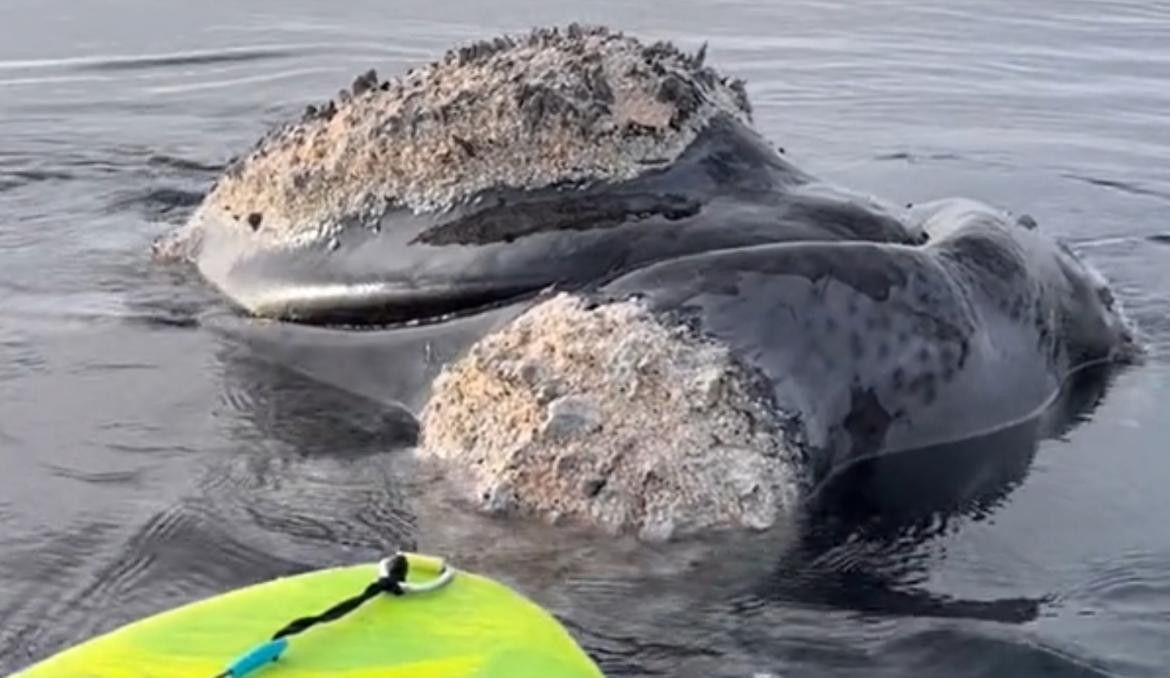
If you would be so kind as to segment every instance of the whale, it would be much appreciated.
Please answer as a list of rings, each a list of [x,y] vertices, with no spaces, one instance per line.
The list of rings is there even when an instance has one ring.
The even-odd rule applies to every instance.
[[[240,312],[221,328],[298,371],[418,415],[418,455],[446,469],[469,503],[482,509],[589,523],[654,539],[720,527],[767,528],[796,510],[810,490],[857,462],[898,451],[941,447],[1019,427],[1051,404],[1071,375],[1091,364],[1121,365],[1141,354],[1136,332],[1104,276],[1030,217],[958,197],[903,207],[830,184],[801,169],[755,129],[745,85],[706,64],[705,48],[689,55],[666,43],[647,44],[609,28],[572,26],[472,43],[390,81],[368,71],[334,99],[271,131],[226,170],[183,226],[154,243],[156,259],[188,262]]]

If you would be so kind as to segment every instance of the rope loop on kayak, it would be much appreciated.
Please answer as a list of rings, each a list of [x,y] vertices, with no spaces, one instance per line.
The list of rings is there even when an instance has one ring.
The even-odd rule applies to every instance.
[[[254,648],[239,658],[214,678],[240,678],[271,662],[276,661],[287,647],[289,637],[300,633],[318,624],[334,621],[345,616],[376,596],[384,593],[398,596],[431,592],[446,586],[454,578],[454,570],[448,567],[444,561],[439,560],[439,572],[435,578],[422,582],[406,582],[410,562],[405,554],[398,553],[379,562],[378,569],[378,578],[357,595],[337,603],[319,614],[298,618],[288,623],[274,634],[269,641]]]
[[[272,635],[271,640],[278,640],[284,637],[297,634],[317,624],[336,620],[348,614],[369,600],[382,593],[387,593],[398,596],[404,593],[402,585],[405,580],[408,567],[406,558],[401,554],[397,554],[391,558],[383,560],[379,565],[379,578],[368,585],[364,591],[358,595],[342,601],[318,614],[295,619]]]

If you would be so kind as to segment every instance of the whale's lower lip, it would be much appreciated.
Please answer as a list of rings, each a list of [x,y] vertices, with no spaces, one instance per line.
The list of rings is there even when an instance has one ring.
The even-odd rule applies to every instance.
[[[537,293],[544,286],[534,285],[467,284],[422,286],[388,282],[294,284],[269,287],[240,297],[239,302],[251,314],[313,325],[364,327],[410,326],[444,321],[516,302]]]

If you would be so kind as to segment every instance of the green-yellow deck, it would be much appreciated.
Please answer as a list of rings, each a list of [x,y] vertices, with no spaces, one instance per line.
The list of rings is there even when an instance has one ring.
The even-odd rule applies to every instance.
[[[491,579],[460,571],[448,585],[434,592],[375,598],[340,620],[319,625],[291,638],[283,657],[251,674],[256,678],[406,678],[595,678],[603,675],[555,619],[533,603]],[[360,592],[377,577],[377,565],[367,564],[319,571],[263,583],[174,609],[129,625],[64,651],[16,675],[20,678],[213,678],[238,656],[264,641],[292,619],[317,613]],[[439,561],[411,554],[409,581],[425,580],[436,575]]]

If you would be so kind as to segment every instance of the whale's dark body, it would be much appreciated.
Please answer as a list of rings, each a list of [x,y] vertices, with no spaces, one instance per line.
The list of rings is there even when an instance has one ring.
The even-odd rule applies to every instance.
[[[979,204],[955,200],[904,211],[828,186],[794,166],[751,127],[745,98],[739,108],[715,109],[680,154],[621,180],[559,181],[537,188],[492,187],[476,191],[441,209],[418,211],[388,200],[372,213],[344,219],[319,238],[292,246],[269,246],[258,240],[267,227],[259,211],[241,220],[209,198],[219,217],[206,219],[186,253],[217,288],[251,312],[298,322],[257,325],[229,321],[227,329],[262,347],[260,352],[348,390],[418,409],[436,372],[485,334],[509,322],[551,288],[593,296],[600,301],[639,295],[666,322],[685,322],[726,345],[770,384],[773,404],[799,426],[818,476],[848,461],[889,449],[919,448],[989,433],[1037,413],[1054,397],[1069,374],[1085,364],[1124,357],[1133,345],[1132,335],[1103,278],[1028,219],[1017,220]],[[694,103],[678,91],[706,92],[712,81],[698,58],[683,62],[695,75],[692,84],[667,75],[657,97],[683,110]],[[539,49],[570,49],[578,38],[537,39]],[[646,51],[645,62],[682,58],[657,46]],[[456,139],[471,161],[476,140]],[[635,125],[624,130],[634,144],[642,131]],[[541,110],[564,110],[546,102]]]
[[[699,223],[695,239],[675,241],[672,255],[599,266],[598,276],[552,280],[602,302],[638,296],[668,323],[685,323],[725,345],[769,382],[774,406],[798,422],[815,478],[824,476],[843,464],[884,451],[929,447],[987,435],[1039,415],[1058,394],[1067,378],[1083,366],[1122,359],[1133,346],[1130,330],[1100,278],[1065,248],[1022,222],[1011,221],[986,207],[965,201],[940,202],[930,217],[904,229],[908,239],[931,238],[924,246],[883,238],[869,241],[846,232],[847,227],[898,224],[858,204],[825,201],[816,206],[806,202],[779,219],[760,245],[750,231],[743,245],[721,241],[712,249],[687,250],[711,242]],[[315,377],[379,400],[399,402],[414,411],[424,403],[430,382],[440,369],[489,332],[499,329],[544,297],[519,288],[519,299],[501,299],[491,307],[433,320],[448,307],[417,306],[433,319],[390,327],[342,329],[289,324],[248,329],[249,340],[265,345],[262,352]],[[848,208],[862,216],[842,220]],[[782,205],[784,193],[772,195]]]

